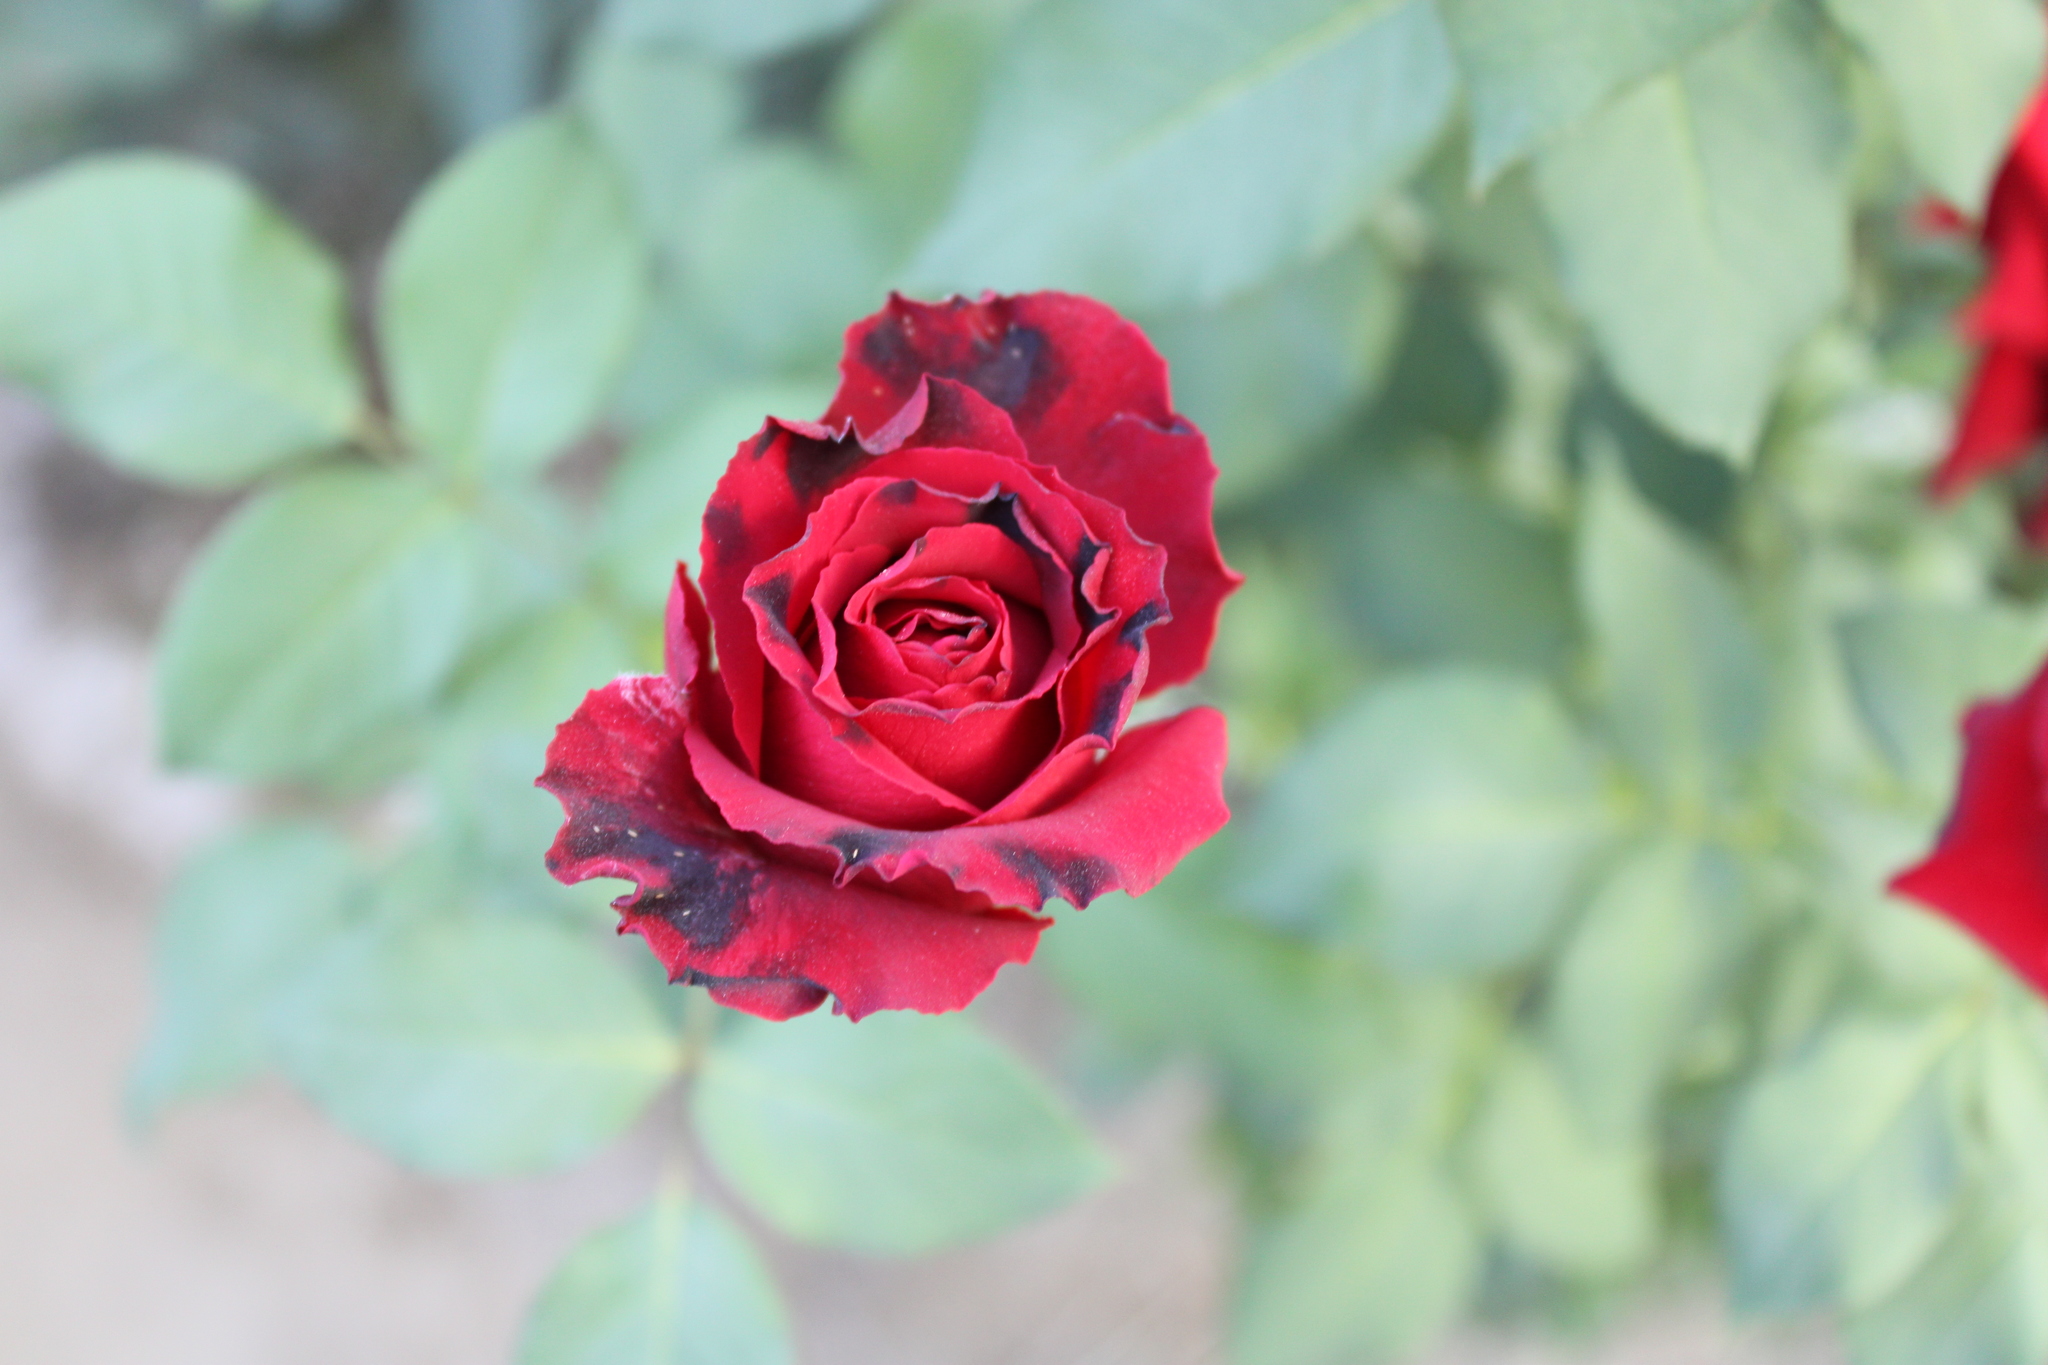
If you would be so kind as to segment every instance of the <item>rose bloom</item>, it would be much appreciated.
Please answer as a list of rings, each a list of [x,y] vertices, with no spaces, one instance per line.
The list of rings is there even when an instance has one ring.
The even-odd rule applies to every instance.
[[[1982,348],[1950,449],[1931,478],[1933,495],[1946,499],[1986,475],[2021,462],[2048,431],[2048,89],[2032,107],[1993,188],[1980,236],[1988,262],[1988,280],[1960,317],[1965,334]],[[2048,546],[2048,499],[2041,499],[2026,516],[2026,533],[2037,546]]]
[[[986,987],[1000,966],[1031,956],[1051,897],[1082,906],[1109,889],[1143,893],[1226,821],[1224,720],[1205,707],[1125,730],[1134,702],[1202,670],[1223,600],[1239,581],[1221,560],[1211,519],[1213,468],[1204,436],[1172,410],[1164,363],[1137,328],[1088,298],[1042,293],[923,304],[900,299],[849,329],[839,392],[819,423],[771,420],[736,452],[703,516],[701,593],[679,564],[668,612],[665,675],[623,677],[591,693],[555,736],[540,783],[561,800],[566,817],[547,864],[564,882],[609,875],[638,883],[615,904],[679,982],[705,984],[720,1002],[770,1018],[795,1016],[827,999],[855,1019],[876,1009],[958,1010]]]
[[[2012,698],[1981,703],[1970,709],[1962,722],[1965,750],[1954,808],[1930,856],[1893,879],[1891,890],[1934,908],[1975,935],[2037,989],[2048,994],[2048,666]]]

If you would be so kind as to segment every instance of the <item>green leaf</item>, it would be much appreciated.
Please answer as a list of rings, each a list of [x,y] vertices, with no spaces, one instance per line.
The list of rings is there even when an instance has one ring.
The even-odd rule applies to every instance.
[[[158,661],[158,702],[166,761],[252,778],[346,776],[359,770],[366,751],[386,748],[395,731],[418,719],[451,672],[468,638],[475,587],[475,544],[459,510],[421,481],[366,466],[348,465],[319,469],[257,496],[216,535],[182,583],[164,629]]]
[[[526,616],[478,651],[451,686],[451,713],[446,728],[514,733],[545,741],[588,692],[624,673],[659,669],[659,651],[638,650],[624,622],[587,599],[567,599]]]
[[[708,1205],[665,1193],[634,1217],[590,1235],[574,1249],[545,1286],[528,1319],[517,1358],[518,1365],[791,1365],[795,1358],[785,1313],[770,1275],[741,1232]]]
[[[1718,1196],[1737,1300],[1745,1309],[1795,1311],[1834,1301],[1851,1306],[1870,1305],[1898,1287],[1932,1252],[1956,1217],[1963,1176],[1953,1058],[1967,1021],[1953,1011],[1916,1020],[1853,1015],[1835,1022],[1800,1053],[1759,1075],[1739,1103],[1718,1173]]]
[[[1265,491],[1289,473],[1321,438],[1371,394],[1389,357],[1401,318],[1404,283],[1380,250],[1361,238],[1307,269],[1291,273],[1220,308],[1149,320],[1145,331],[1168,361],[1177,402],[1208,438],[1220,471],[1215,493],[1219,504],[1228,505]]]
[[[239,180],[209,164],[166,154],[136,152],[87,159],[14,188],[0,199],[0,370],[43,394],[77,436],[132,473],[208,489],[231,486],[351,434],[360,407],[359,384],[348,343],[342,275],[325,254]]]
[[[762,368],[754,358],[740,353],[730,338],[723,336],[693,293],[692,283],[673,268],[659,272],[646,323],[623,372],[613,404],[612,417],[624,431],[640,438],[675,420],[694,406],[712,400],[727,387],[760,381]],[[682,246],[671,242],[670,256],[679,261],[688,254]],[[688,212],[674,225],[679,231],[695,220]],[[831,374],[830,364],[820,361],[816,368],[821,375]]]
[[[1472,1160],[1478,1190],[1503,1238],[1526,1256],[1565,1276],[1612,1279],[1642,1264],[1656,1248],[1660,1222],[1653,1150],[1645,1136],[1602,1142],[1588,1132],[1558,1076],[1541,1054],[1525,1046],[1510,1046],[1489,1086],[1472,1134]],[[1626,1028],[1619,1017],[1609,1026]]]
[[[1842,299],[1848,285],[1849,211],[1845,180],[1847,132],[1840,98],[1799,6],[1778,2],[1770,13],[1702,51],[1677,70],[1654,78],[1551,146],[1537,161],[1539,191],[1559,247],[1568,291],[1583,313],[1615,378],[1637,403],[1680,437],[1743,464],[1750,458],[1789,354]]]
[[[429,1172],[492,1175],[558,1167],[580,1158],[626,1129],[677,1070],[680,1045],[660,1012],[615,958],[584,936],[539,920],[455,913],[405,915],[365,931],[331,958],[288,1006],[283,1017],[283,1059],[287,1074],[343,1127],[410,1165]]]
[[[691,274],[686,295],[729,346],[762,371],[829,374],[849,321],[874,311],[883,296],[884,265],[876,225],[869,220],[848,170],[795,139],[751,144],[729,156],[717,169],[684,225],[682,245]]]
[[[1033,958],[1079,1006],[1131,1048],[1154,1058],[1198,1049],[1228,1072],[1233,1083],[1295,1098],[1307,1097],[1363,1045],[1360,1016],[1369,1005],[1360,982],[1333,957],[1218,911],[1204,902],[1216,891],[1227,834],[1195,851],[1159,886],[1139,899],[1111,892],[1084,910],[1062,915]]]
[[[2031,998],[1993,1016],[1979,1033],[1982,1071],[1980,1080],[1985,1132],[1994,1163],[1994,1177],[2000,1186],[2017,1196],[2016,1205],[2038,1224],[2048,1225],[2048,1168],[2039,1157],[2048,1147],[2048,1020],[2039,1001]]]
[[[604,905],[619,889],[604,879],[565,888],[547,875],[541,857],[563,822],[557,799],[533,786],[554,730],[592,690],[625,673],[659,669],[658,623],[649,621],[645,646],[639,651],[618,622],[585,602],[572,600],[535,614],[481,651],[451,685],[451,703],[435,725],[427,757],[439,836],[454,841],[470,864],[473,885],[486,878],[518,904],[547,909],[588,908],[609,925],[616,919]]]
[[[1807,812],[1813,830],[1824,839],[1829,858],[1822,891],[1837,932],[1844,927],[1861,960],[1859,965],[1891,996],[1932,1006],[1982,989],[2005,972],[1982,943],[1953,921],[1888,893],[1885,887],[1893,875],[1925,856],[1938,810],[1933,802],[1881,806],[1838,795],[1813,801]],[[1944,783],[1955,775],[1952,768],[1944,774]]]
[[[156,1015],[130,1083],[130,1109],[146,1122],[174,1099],[222,1090],[248,1079],[272,1061],[272,1011],[312,961],[342,930],[362,901],[368,882],[349,844],[325,826],[299,820],[248,825],[192,856],[171,887],[155,931]]]
[[[744,115],[743,93],[735,75],[687,45],[586,42],[578,60],[572,93],[595,138],[621,169],[645,230],[658,242],[674,242],[697,202],[723,148],[740,129]]]
[[[1560,954],[1549,982],[1542,1023],[1546,1045],[1592,1136],[1613,1141],[1649,1135],[1661,1086],[1690,1036],[1704,1022],[1737,948],[1744,921],[1738,874],[1726,856],[1672,837],[1638,846],[1606,873]]]
[[[401,225],[383,268],[379,324],[398,418],[405,431],[436,461],[459,472],[503,477],[530,474],[595,421],[633,342],[647,293],[645,252],[617,176],[574,117],[558,112],[528,118],[476,147],[428,187]]]
[[[1641,501],[1611,459],[1597,459],[1583,498],[1577,568],[1580,603],[1595,642],[1598,685],[1614,734],[1643,777],[1680,811],[1696,811],[1725,793],[1764,740],[1768,721],[1769,683],[1761,647],[1725,574]]]
[[[1333,553],[1347,599],[1362,618],[1375,644],[1395,658],[1423,663],[1456,662],[1534,670],[1553,667],[1573,642],[1576,632],[1566,545],[1555,531],[1517,516],[1498,500],[1453,487],[1388,478],[1369,485]]]
[[[1469,1215],[1441,1171],[1423,1154],[1400,1152],[1331,1163],[1284,1215],[1255,1229],[1247,1251],[1231,1327],[1232,1359],[1243,1365],[1334,1365],[1359,1359],[1398,1359],[1411,1354],[1449,1326],[1468,1301],[1477,1280],[1480,1244]]]
[[[731,387],[635,442],[622,457],[605,487],[598,541],[603,572],[628,601],[654,614],[664,610],[678,560],[697,561],[704,506],[741,444],[756,434],[768,415],[807,420],[824,410],[832,394],[825,385],[792,380]]]
[[[2048,1352],[2048,1231],[1994,1192],[1978,1198],[1921,1272],[1883,1303],[1847,1318],[1845,1333],[1855,1365],[2037,1365]]]
[[[1914,167],[1943,197],[1970,216],[1977,216],[2042,76],[2044,53],[2048,48],[2040,7],[2031,0],[1972,0],[1964,5],[1941,0],[1827,0],[1827,10],[1867,53],[1889,87]]]
[[[784,1024],[745,1019],[710,1050],[695,1099],[699,1134],[720,1171],[773,1225],[794,1237],[875,1252],[913,1254],[994,1234],[1070,1201],[1103,1182],[1111,1163],[1080,1124],[1030,1071],[963,1019],[879,1014],[855,1024],[816,1013]]]
[[[1472,119],[1471,183],[1476,190],[1490,184],[1499,172],[1553,135],[1575,124],[1628,86],[1669,67],[1755,10],[1759,0],[1440,0],[1443,18],[1465,85]]]
[[[1879,748],[1902,777],[1923,791],[1945,795],[1952,787],[1961,757],[1960,718],[1971,703],[2011,692],[2025,681],[2048,646],[2048,623],[2037,613],[2024,613],[1993,604],[1921,605],[1887,607],[1850,615],[1840,623],[1839,638],[1851,688],[1861,714]]]
[[[930,227],[951,194],[970,149],[983,94],[1016,0],[932,0],[894,9],[853,53],[836,77],[825,111],[832,138],[853,159],[866,198],[904,248]]]
[[[1428,0],[1279,0],[1248,7],[1233,0],[1047,0],[1027,12],[997,75],[957,200],[911,270],[917,281],[952,287],[1032,288],[1053,285],[1101,295],[1122,306],[1159,308],[1214,303],[1283,269],[1333,250],[1429,148],[1450,110],[1455,82],[1442,29]]]
[[[879,6],[882,0],[746,0],[746,4],[722,0],[613,0],[605,13],[605,32],[615,40],[633,42],[679,41],[696,44],[726,59],[752,59],[827,37],[855,26]]]
[[[1244,898],[1270,915],[1293,918],[1356,877],[1365,887],[1369,940],[1391,966],[1418,972],[1488,970],[1521,961],[1540,947],[1577,888],[1588,858],[1609,836],[1612,824],[1594,755],[1542,684],[1508,677],[1444,670],[1380,684],[1306,744],[1304,752],[1275,782],[1244,836],[1259,853],[1243,887]]]

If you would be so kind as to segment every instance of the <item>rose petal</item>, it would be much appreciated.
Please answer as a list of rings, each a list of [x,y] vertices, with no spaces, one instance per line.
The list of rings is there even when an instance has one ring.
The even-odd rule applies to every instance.
[[[859,726],[923,777],[974,804],[977,814],[999,802],[1042,764],[1061,738],[1057,706],[1048,698],[993,702],[945,710],[905,700],[883,700],[861,710]]]
[[[896,623],[886,630],[871,613],[841,619],[835,624],[814,696],[849,715],[869,702],[884,698],[902,698],[944,705],[932,699],[934,690],[977,683],[980,701],[997,695],[998,688],[1007,688],[1017,651],[1011,640],[1012,616],[1037,621],[1039,612],[980,583],[958,577],[913,580],[897,585],[901,591],[918,593],[920,605],[901,598],[880,604],[881,616]],[[957,622],[952,633],[937,645],[919,638],[918,628],[937,622],[941,615]],[[949,613],[937,604],[949,601],[955,605]]]
[[[961,891],[981,894],[998,904],[1038,908],[1055,896],[1081,907],[1108,889],[1142,893],[1229,819],[1221,784],[1227,748],[1223,716],[1210,708],[1197,708],[1127,732],[1073,797],[1034,817],[1001,823],[972,822],[940,830],[910,831],[868,825],[765,786],[696,731],[686,736],[695,774],[729,823],[781,845],[833,854],[843,882],[864,871],[891,883],[924,868],[936,869]]]
[[[1224,600],[1243,582],[1224,562],[1214,536],[1211,490],[1213,471],[1194,479],[1169,473],[1198,463],[1210,472],[1206,441],[1193,427],[1179,421],[1163,426],[1135,417],[1117,416],[1100,429],[1085,460],[1076,462],[1075,484],[1128,511],[1134,532],[1169,549],[1163,584],[1171,616],[1151,628],[1149,640],[1151,658],[1143,695],[1192,680],[1206,665]]]
[[[761,781],[800,799],[854,812],[860,820],[891,827],[929,829],[960,823],[981,813],[983,807],[927,778],[867,730],[858,718],[838,714],[814,701],[803,688],[772,672],[766,683]]]
[[[760,755],[761,681],[765,665],[753,637],[752,616],[742,597],[747,576],[757,564],[798,542],[809,516],[829,492],[862,471],[874,453],[908,445],[986,450],[1018,462],[1025,458],[1025,449],[1005,414],[963,387],[921,384],[864,445],[849,422],[830,426],[770,418],[759,433],[739,448],[707,504],[701,549],[702,585],[717,639],[720,670],[732,699],[734,739],[749,765],[758,765]]]
[[[2011,346],[1992,346],[1981,358],[1965,399],[1951,447],[1930,479],[1930,493],[1937,498],[1949,498],[1979,479],[2019,462],[2048,426],[2048,374],[2039,358]]]
[[[2043,670],[2018,697],[1973,706],[1963,722],[1965,753],[1954,810],[1931,855],[1892,880],[1891,889],[1937,910],[1979,938],[2039,990],[2048,991],[2048,789],[2038,748],[2038,730],[2048,703],[2048,670]]]
[[[1984,235],[1991,268],[1984,286],[1961,314],[1964,332],[1979,342],[2021,346],[2038,353],[2048,352],[2048,273],[2048,183],[2035,183],[2030,177],[2005,176],[1996,188]]]
[[[1205,663],[1221,602],[1241,581],[1222,561],[1213,530],[1212,487],[1216,473],[1202,434],[1172,411],[1164,362],[1138,329],[1098,302],[1077,296],[1047,292],[925,305],[892,295],[883,311],[850,327],[841,366],[842,385],[825,419],[872,432],[891,421],[928,375],[963,383],[1009,414],[1033,461],[1051,465],[1073,485],[1126,511],[1135,533],[1169,551],[1167,590],[1173,618],[1155,632],[1148,690],[1185,682]]]
[[[799,544],[754,568],[742,595],[756,619],[759,653],[771,666],[765,674],[758,772],[771,787],[830,805],[864,821],[898,828],[927,829],[979,815],[984,807],[960,795],[952,783],[935,781],[863,726],[865,721],[834,708],[833,688],[820,697],[825,648],[813,644],[815,624],[791,605],[799,594],[815,594],[823,583],[840,540],[872,535],[899,539],[916,533],[918,519],[903,520],[914,509],[920,518],[948,522],[920,536],[909,562],[931,561],[940,570],[985,564],[1000,582],[1018,544],[997,527],[966,525],[989,504],[986,495],[973,503],[910,478],[863,477],[825,497]],[[1014,587],[1054,597],[1055,650],[1078,633],[1065,567],[1040,543],[1022,542],[1043,564],[1037,573],[1020,557]],[[998,485],[1003,474],[1028,483],[1033,472],[1013,460],[976,451],[916,451],[944,468],[981,467],[984,488]],[[991,770],[1014,771],[1008,751],[989,764]],[[1026,772],[1045,756],[1043,747],[1024,756]],[[951,755],[953,746],[927,743],[918,750]],[[978,776],[967,786],[985,791],[986,779]],[[1004,733],[1021,734],[1022,723],[1011,723]]]
[[[869,884],[840,884],[818,871],[776,857],[728,827],[703,798],[689,767],[686,717],[675,682],[667,677],[634,676],[593,692],[556,734],[540,784],[562,800],[566,821],[548,856],[549,870],[566,883],[604,875],[632,880],[637,889],[614,903],[623,914],[621,930],[642,934],[675,980],[706,983],[726,1004],[775,1019],[815,1008],[829,992],[853,1018],[887,1007],[933,1012],[962,1008],[1008,963],[1028,960],[1045,923],[1014,910],[976,912],[906,898]]]

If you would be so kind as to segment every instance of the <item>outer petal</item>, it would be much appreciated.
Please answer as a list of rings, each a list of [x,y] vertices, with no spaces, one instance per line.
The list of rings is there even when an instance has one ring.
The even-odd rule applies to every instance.
[[[1224,718],[1211,708],[1197,708],[1127,732],[1073,797],[1040,815],[1006,822],[965,824],[932,831],[902,831],[865,825],[769,789],[695,732],[687,738],[692,761],[705,790],[733,826],[796,849],[827,852],[837,860],[840,885],[890,884],[921,869],[935,869],[962,891],[980,893],[999,904],[1039,908],[1054,896],[1081,907],[1108,889],[1139,894],[1156,884],[1185,854],[1214,834],[1229,819],[1221,788],[1227,748]]]
[[[2048,430],[2048,369],[2038,357],[2015,347],[1994,345],[1982,355],[1965,399],[1952,445],[1930,480],[1930,492],[1937,498],[1951,497],[1979,479],[2021,461],[2032,444]],[[2048,298],[2043,299],[2043,309],[2048,312]]]
[[[1985,286],[1963,312],[1964,331],[1981,342],[2019,344],[2037,352],[2048,351],[2048,182],[2036,183],[2030,177],[2009,172],[2000,179],[1987,218],[1984,244],[1991,263]]]
[[[705,984],[728,1005],[776,1019],[815,1008],[829,992],[853,1018],[886,1007],[933,1012],[960,1008],[986,987],[1002,964],[1029,959],[1044,923],[1018,911],[967,912],[865,885],[836,886],[829,875],[775,856],[774,851],[733,831],[706,799],[691,774],[685,735],[690,732],[677,685],[667,677],[624,677],[590,694],[572,718],[558,729],[540,784],[562,800],[566,821],[548,856],[549,870],[566,883],[604,875],[632,880],[638,888],[615,903],[624,915],[621,929],[645,936],[674,979]]]
[[[1010,414],[1033,460],[1055,467],[1067,481],[1124,509],[1136,534],[1167,548],[1167,580],[1172,619],[1153,633],[1148,691],[1191,679],[1206,660],[1221,602],[1241,581],[1222,561],[1213,530],[1212,488],[1216,473],[1204,436],[1172,410],[1164,362],[1137,327],[1094,300],[1060,292],[922,304],[893,295],[882,312],[848,329],[841,387],[825,419],[871,430],[890,419],[928,375],[961,381]]]
[[[1964,720],[1965,753],[1955,808],[1931,855],[1893,880],[1891,890],[1930,906],[1977,936],[2039,990],[2048,993],[2048,793],[2036,740],[2048,694],[2048,670],[2017,697],[1974,706]]]

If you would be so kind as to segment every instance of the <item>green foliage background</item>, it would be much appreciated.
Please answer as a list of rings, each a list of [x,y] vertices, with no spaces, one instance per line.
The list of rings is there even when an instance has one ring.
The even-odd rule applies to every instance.
[[[1073,1076],[1099,1086],[1190,1055],[1208,1070],[1245,1217],[1230,1348],[1241,1365],[1325,1365],[1406,1355],[1467,1314],[1590,1322],[1653,1274],[1718,1267],[1741,1313],[1833,1313],[1860,1365],[2035,1365],[2048,1356],[2048,1012],[1970,942],[1880,890],[1930,840],[1951,791],[1960,707],[2020,681],[2048,647],[2048,575],[2013,547],[1999,492],[1937,510],[1918,497],[1962,363],[1949,318],[1976,278],[1970,251],[1905,225],[1927,193],[1975,212],[2043,62],[2035,0],[621,0],[589,5],[412,0],[394,26],[456,158],[417,196],[372,269],[340,264],[239,176],[189,156],[139,150],[70,160],[0,196],[0,367],[116,466],[177,487],[249,491],[183,582],[160,643],[161,726],[167,761],[256,783],[272,813],[195,856],[164,909],[158,1019],[132,1090],[138,1115],[277,1067],[347,1128],[427,1171],[499,1174],[576,1161],[688,1077],[682,1117],[730,1190],[792,1237],[911,1254],[1006,1228],[1098,1184],[1109,1167],[1066,1101],[968,1018],[741,1021],[667,986],[639,948],[610,941],[609,887],[557,888],[538,865],[556,813],[529,784],[550,729],[595,682],[656,663],[661,599],[723,461],[765,413],[813,416],[829,393],[839,330],[884,293],[1057,287],[1097,294],[1144,324],[1171,360],[1178,401],[1214,441],[1225,549],[1246,577],[1199,695],[1231,713],[1235,823],[1156,893],[1063,916],[1040,955],[1084,1021]],[[784,1311],[754,1252],[681,1159],[641,1214],[578,1248],[533,1310],[524,1363],[789,1361]],[[314,42],[349,21],[346,0],[237,0],[205,13],[165,0],[0,2],[0,166],[46,166],[75,144],[84,114],[237,41]]]

